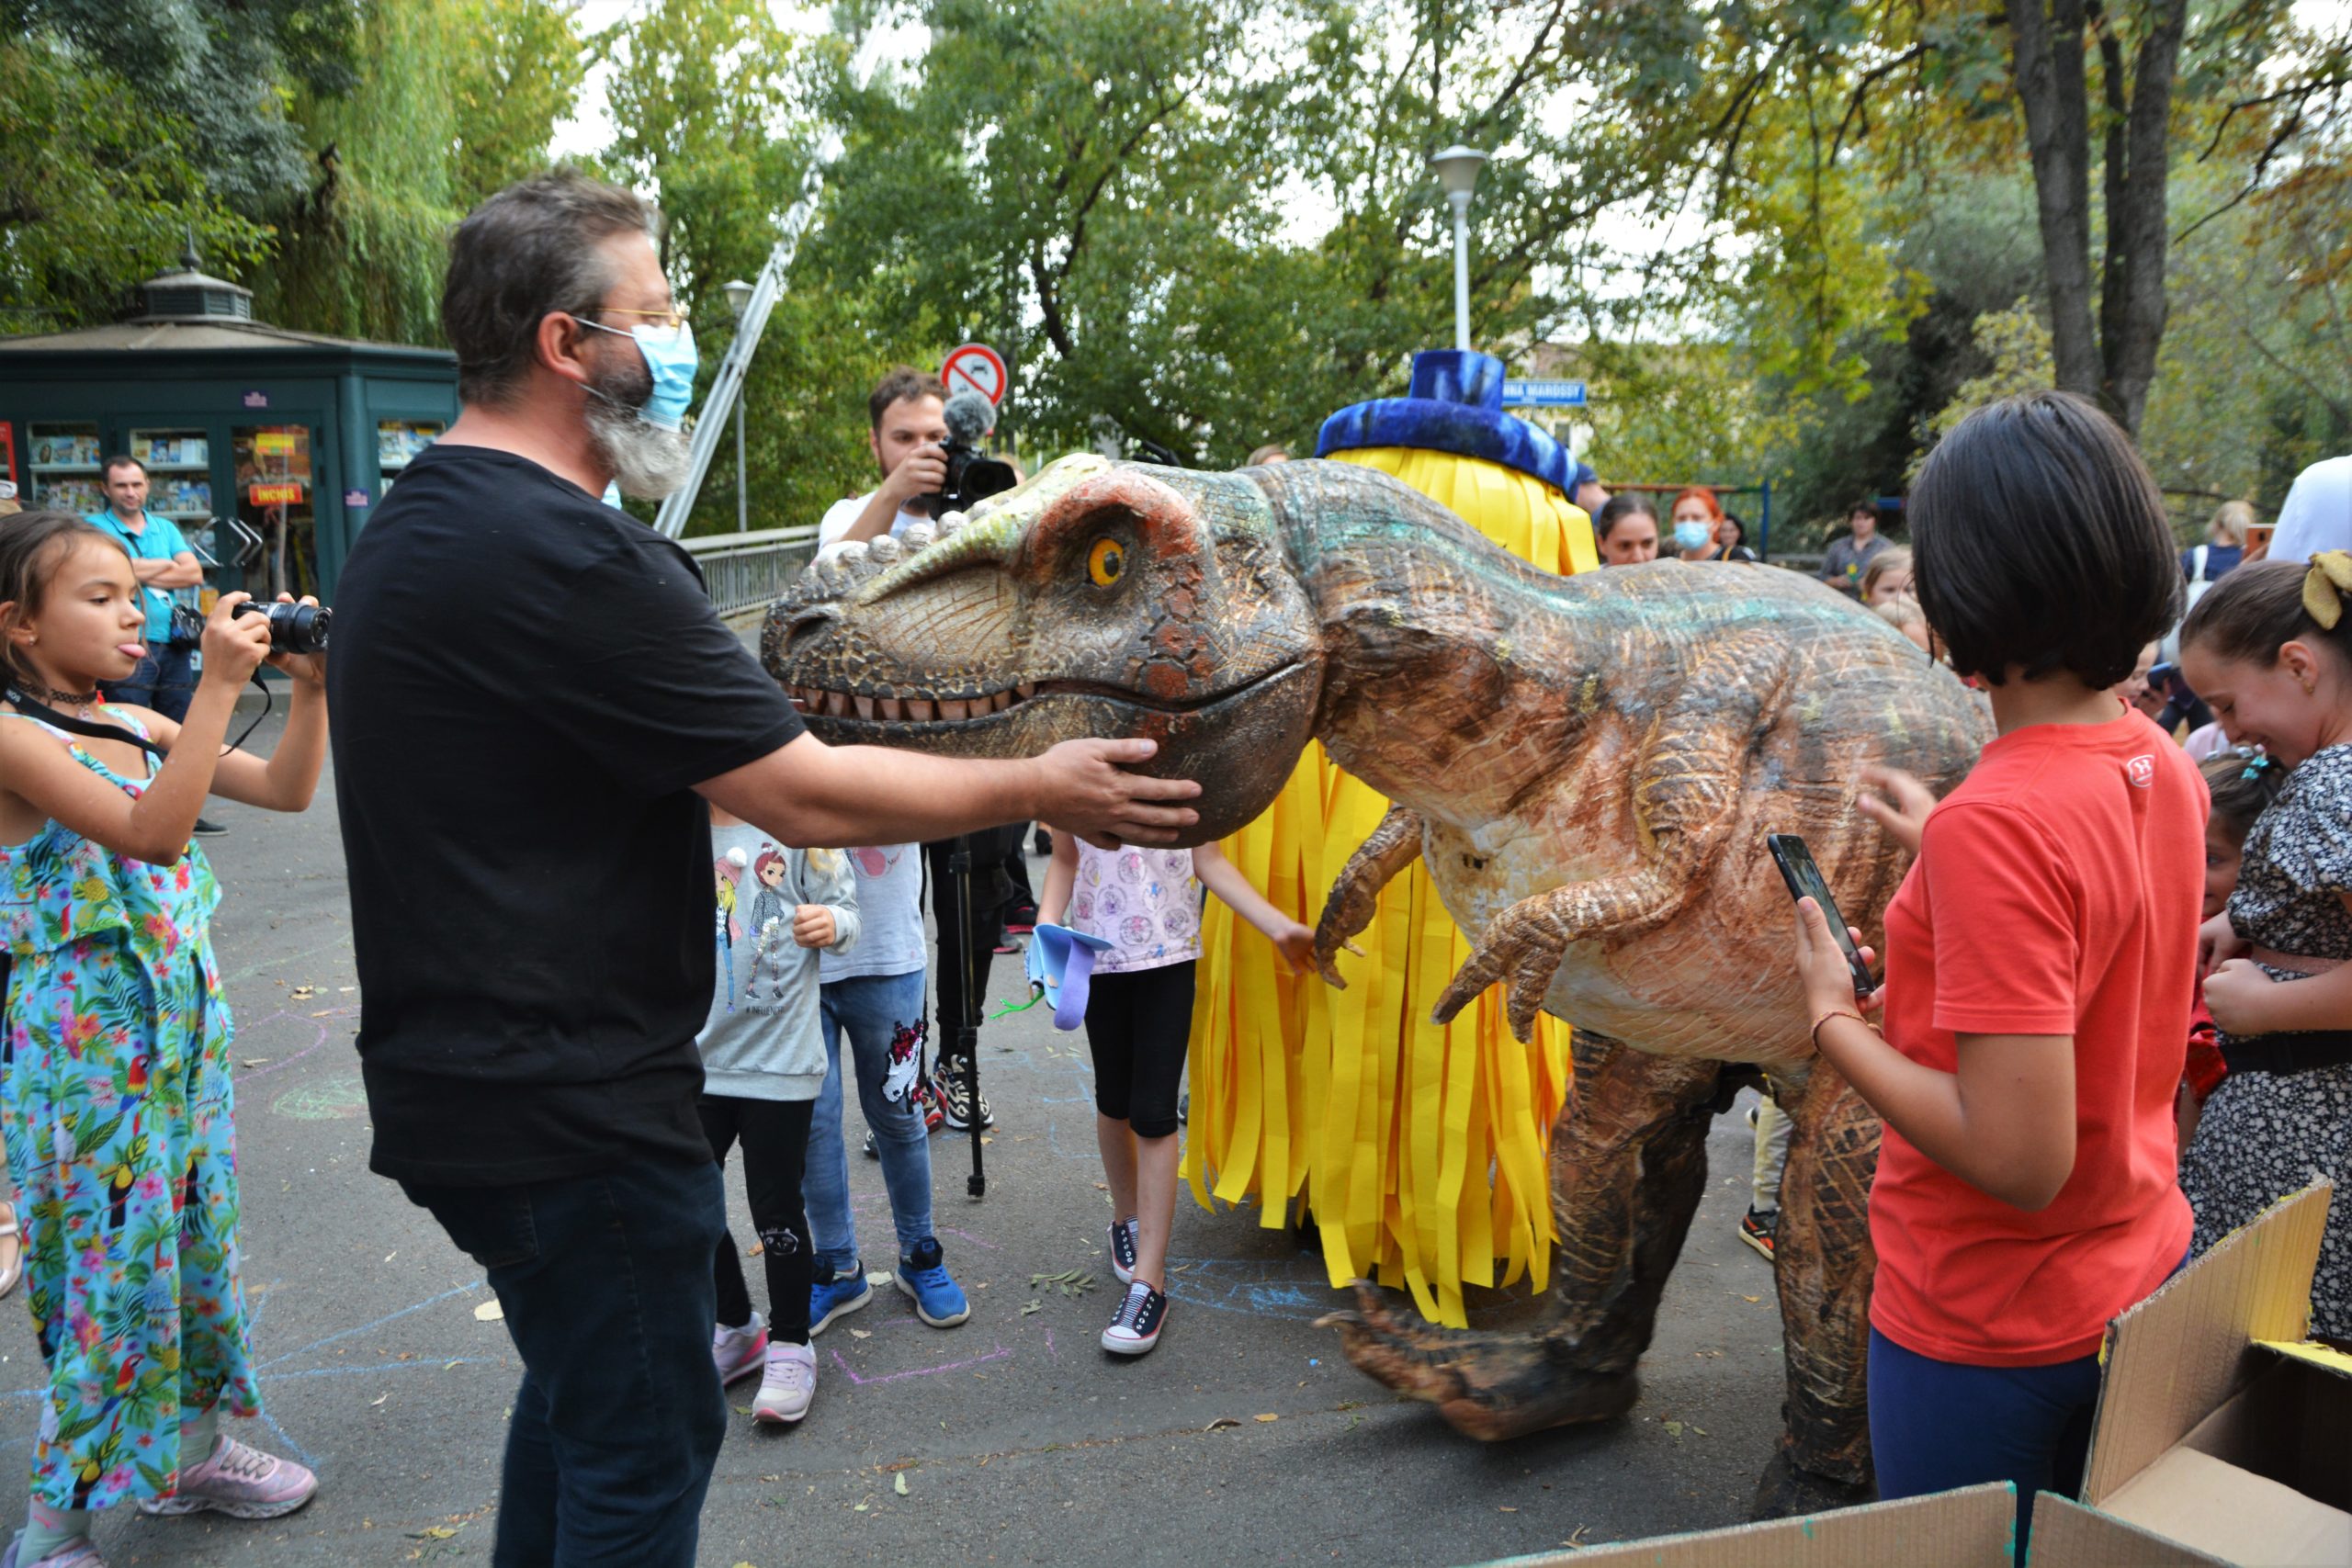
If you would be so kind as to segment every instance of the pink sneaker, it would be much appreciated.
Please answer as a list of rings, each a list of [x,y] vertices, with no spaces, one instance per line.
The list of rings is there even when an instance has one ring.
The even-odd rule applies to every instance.
[[[309,1469],[289,1460],[271,1456],[223,1434],[208,1460],[181,1471],[175,1494],[140,1502],[141,1511],[152,1516],[181,1516],[209,1509],[247,1519],[276,1518],[302,1507],[317,1491],[317,1478]]]
[[[715,1325],[713,1339],[713,1354],[722,1388],[763,1368],[770,1339],[764,1321],[755,1310],[747,1325],[737,1329]]]
[[[0,1553],[0,1568],[107,1568],[104,1559],[91,1541],[85,1540],[74,1542],[47,1557],[19,1563],[21,1535],[10,1541],[4,1553]]]

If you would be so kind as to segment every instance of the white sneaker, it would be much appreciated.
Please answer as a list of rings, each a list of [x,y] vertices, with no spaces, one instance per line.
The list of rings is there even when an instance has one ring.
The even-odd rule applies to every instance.
[[[770,1342],[764,1321],[755,1310],[747,1325],[737,1329],[716,1325],[713,1338],[713,1356],[723,1388],[761,1368]]]
[[[816,1365],[812,1346],[770,1343],[765,1354],[765,1371],[762,1385],[753,1404],[752,1414],[756,1422],[772,1425],[797,1425],[806,1416],[811,1404],[816,1383]]]

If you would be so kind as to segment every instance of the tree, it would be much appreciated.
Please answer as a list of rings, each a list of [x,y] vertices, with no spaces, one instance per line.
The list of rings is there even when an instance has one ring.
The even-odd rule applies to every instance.
[[[290,117],[314,172],[307,188],[268,209],[279,233],[272,260],[254,278],[257,312],[279,324],[348,336],[415,344],[440,343],[439,303],[448,231],[477,200],[543,164],[553,126],[571,108],[584,70],[583,47],[560,0],[441,0],[431,6],[369,0],[359,17],[361,73],[334,90],[294,93]]]

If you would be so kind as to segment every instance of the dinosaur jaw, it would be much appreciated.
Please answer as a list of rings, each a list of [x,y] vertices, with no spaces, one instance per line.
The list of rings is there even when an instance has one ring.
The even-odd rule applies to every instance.
[[[1309,737],[1320,683],[1319,661],[1299,660],[1279,666],[1244,683],[1192,702],[1164,702],[1130,690],[1084,682],[1029,682],[953,696],[885,698],[817,686],[786,685],[814,735],[828,743],[883,745],[957,757],[1009,759],[1033,756],[1065,739],[1091,736],[1137,737],[1158,741],[1156,755],[1135,770],[1149,776],[1194,778],[1204,788],[1194,805],[1201,820],[1182,836],[1185,845],[1214,841],[1240,828],[1269,805]]]

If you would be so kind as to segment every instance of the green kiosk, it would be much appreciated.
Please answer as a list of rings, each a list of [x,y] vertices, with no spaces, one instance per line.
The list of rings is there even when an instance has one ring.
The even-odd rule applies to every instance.
[[[242,588],[262,598],[281,590],[331,603],[337,576],[360,526],[406,464],[458,415],[455,355],[445,350],[348,340],[276,328],[252,320],[249,290],[201,273],[192,252],[182,267],[143,284],[144,314],[108,326],[0,339],[0,477],[15,480],[23,505],[92,512],[105,505],[99,478],[106,457],[127,452],[149,468],[152,511],[174,519],[192,542],[220,563],[209,576],[216,590]]]

